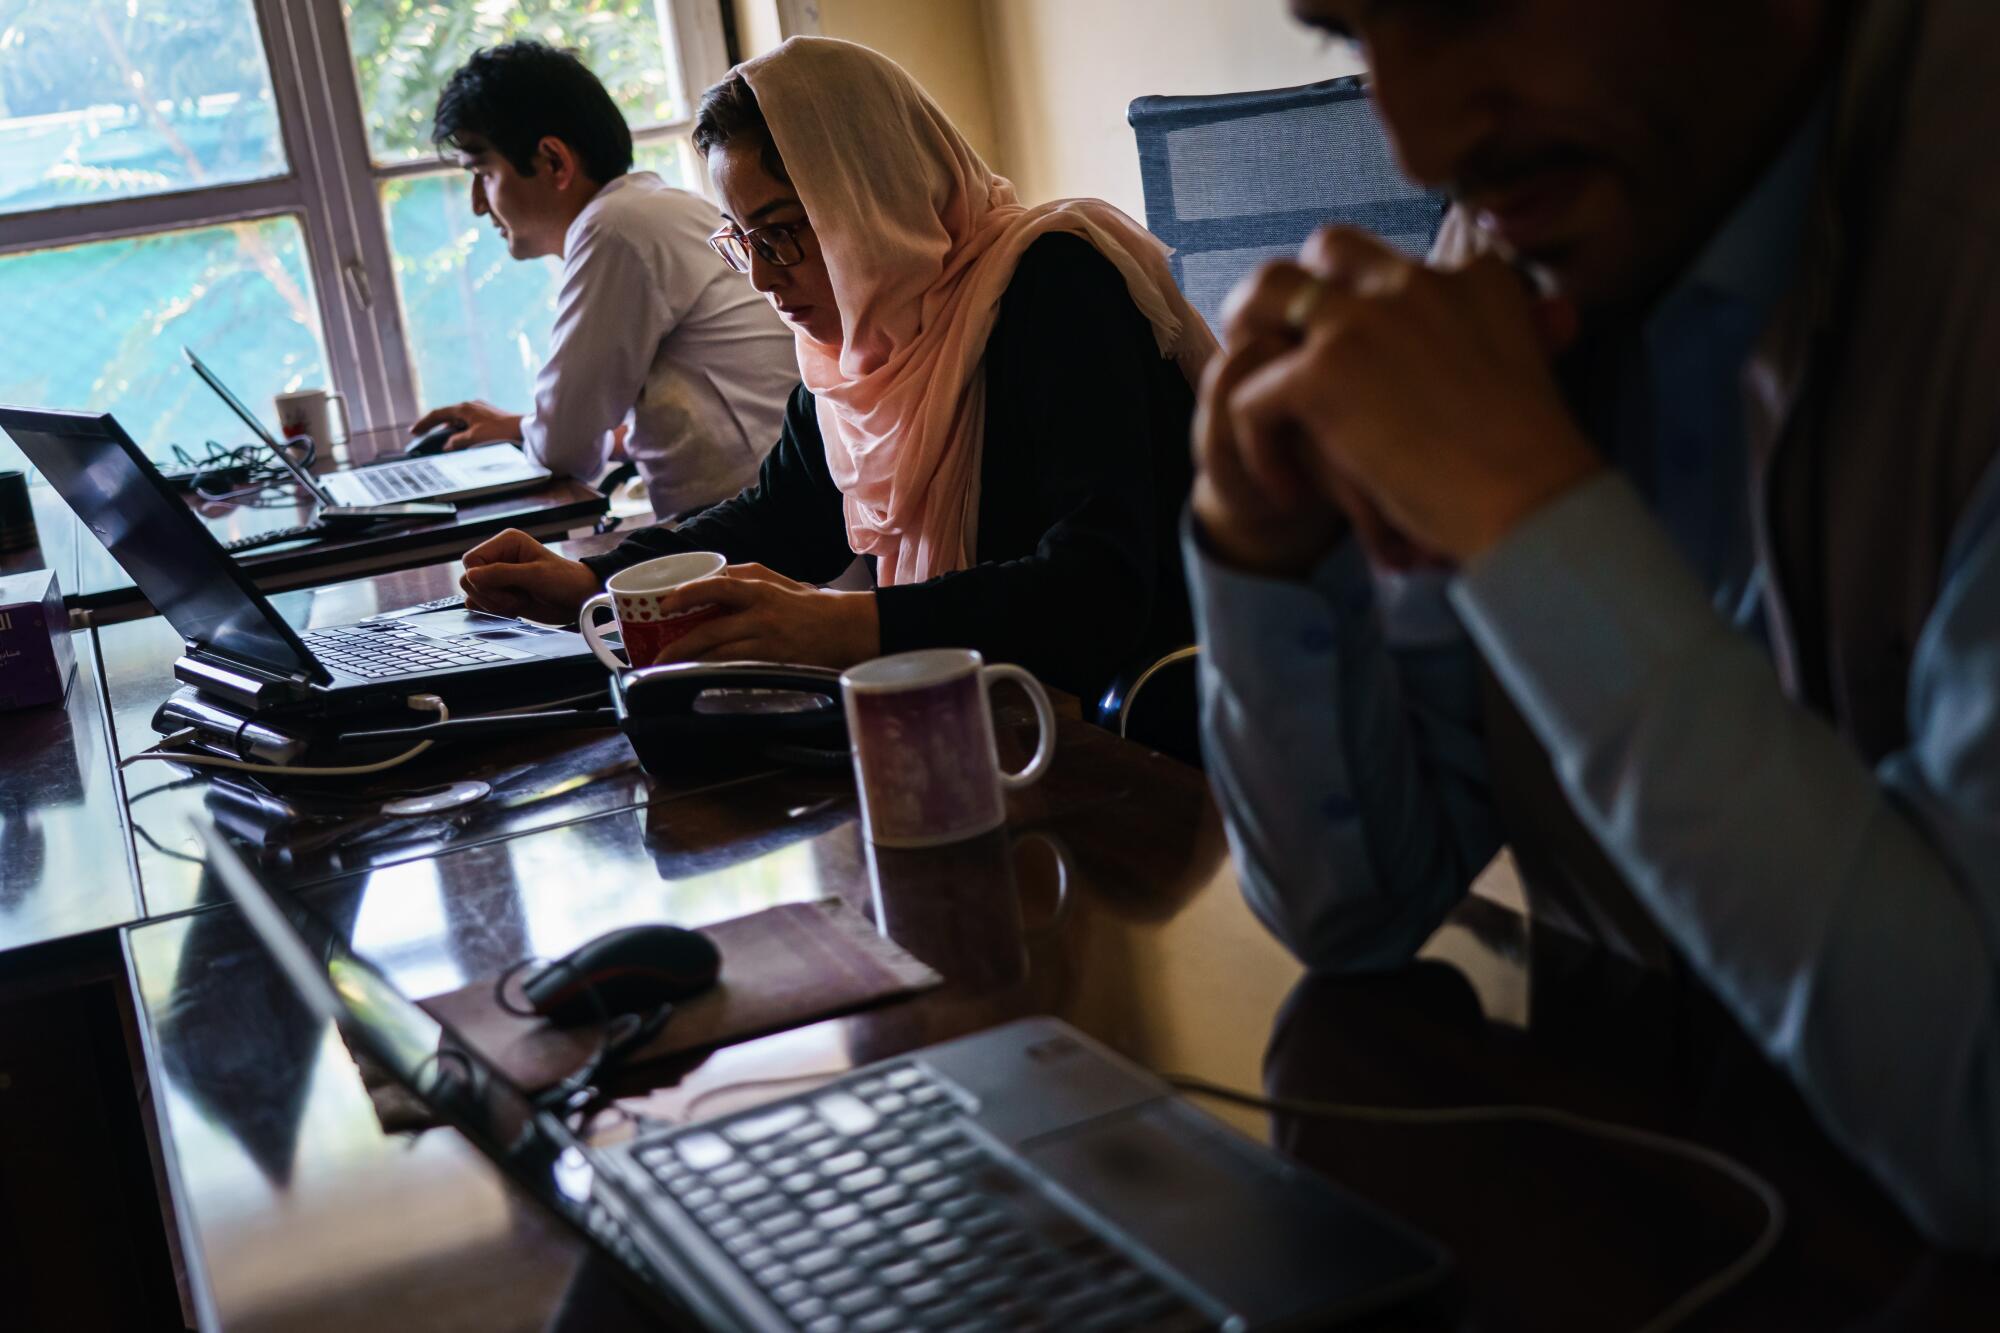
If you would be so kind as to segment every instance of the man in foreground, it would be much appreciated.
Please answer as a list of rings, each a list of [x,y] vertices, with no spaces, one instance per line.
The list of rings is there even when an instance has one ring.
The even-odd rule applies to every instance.
[[[1298,18],[1360,44],[1405,169],[1458,199],[1430,269],[1352,233],[1326,233],[1240,291],[1196,421],[1199,464],[1187,552],[1205,652],[1205,744],[1252,906],[1305,962],[1324,970],[1377,970],[1406,962],[1504,841],[1514,848],[1538,916],[1646,960],[1680,959],[1799,1087],[1825,1127],[1935,1240],[1972,1247],[2000,1241],[2000,514],[2000,484],[1989,465],[2000,434],[2000,192],[1980,164],[2000,129],[2000,105],[1981,73],[2000,52],[2000,12],[1977,0],[1628,0],[1531,0],[1459,6],[1292,0]]]
[[[789,393],[798,377],[792,337],[770,307],[736,278],[707,245],[719,217],[712,202],[632,170],[632,135],[610,95],[574,55],[531,41],[516,41],[478,52],[450,78],[437,103],[432,135],[470,173],[472,212],[491,219],[515,260],[559,256],[564,269],[549,355],[537,378],[533,410],[515,415],[478,401],[435,408],[414,425],[415,434],[454,418],[465,424],[446,444],[447,449],[519,438],[531,455],[555,472],[592,481],[610,466],[613,430],[629,426],[622,447],[640,471],[657,516],[667,520],[728,498],[748,484],[779,434]]]

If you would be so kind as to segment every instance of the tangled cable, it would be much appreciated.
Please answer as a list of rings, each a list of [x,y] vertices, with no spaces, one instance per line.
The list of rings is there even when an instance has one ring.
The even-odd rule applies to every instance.
[[[270,455],[268,448],[255,442],[231,447],[209,439],[199,456],[177,443],[169,446],[174,461],[180,468],[194,471],[189,487],[202,499],[217,503],[242,504],[270,489],[295,485],[293,475]],[[309,469],[316,459],[316,444],[308,437],[300,437],[299,445],[287,444],[286,448],[302,448],[299,464]],[[288,506],[292,500],[274,498],[273,507]],[[218,478],[227,474],[229,482],[217,486]]]

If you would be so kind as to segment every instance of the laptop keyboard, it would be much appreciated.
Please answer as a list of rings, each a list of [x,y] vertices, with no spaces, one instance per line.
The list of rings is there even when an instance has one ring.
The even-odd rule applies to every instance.
[[[307,646],[323,665],[353,675],[371,679],[432,672],[454,667],[510,660],[510,655],[464,639],[436,640],[412,631],[400,631],[392,627],[352,628],[346,627],[308,631],[302,636]]]
[[[446,493],[453,488],[449,478],[435,463],[421,459],[356,470],[352,473],[375,502],[386,503],[397,502]]]
[[[1144,1330],[1161,1333],[1214,1328],[1213,1323],[965,1131],[961,1108],[944,1088],[913,1065],[899,1065],[855,1082],[637,1146],[637,1159],[709,1233],[795,1326],[810,1333],[882,1333],[887,1330]]]
[[[463,609],[467,604],[465,596],[458,594],[439,598],[413,605],[379,613],[367,618],[367,623],[378,623],[384,621],[398,620],[441,611]]]

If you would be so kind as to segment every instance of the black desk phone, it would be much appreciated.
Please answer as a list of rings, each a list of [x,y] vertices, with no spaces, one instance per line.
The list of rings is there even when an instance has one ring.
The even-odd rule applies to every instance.
[[[645,770],[658,776],[730,762],[778,762],[818,767],[846,766],[849,756],[839,671],[825,668],[755,661],[671,663],[611,673],[609,707],[465,717],[415,727],[345,733],[340,740],[352,744],[491,738],[545,731],[617,727],[626,735]]]
[[[176,693],[155,715],[153,726],[162,733],[185,731],[194,750],[270,765],[270,776],[282,777],[287,765],[344,764],[388,756],[418,741],[488,740],[551,731],[622,730],[646,772],[661,776],[726,765],[782,763],[816,767],[844,767],[850,759],[838,671],[825,668],[764,662],[674,663],[612,673],[609,682],[610,706],[478,715],[413,726],[286,732],[241,715],[187,687]]]
[[[659,775],[722,759],[747,757],[817,766],[844,766],[849,758],[839,672],[828,668],[747,661],[669,663],[614,674],[610,699],[618,721],[646,771]]]

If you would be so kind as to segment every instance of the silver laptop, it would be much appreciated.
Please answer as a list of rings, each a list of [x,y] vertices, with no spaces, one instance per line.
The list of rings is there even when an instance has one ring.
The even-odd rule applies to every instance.
[[[293,475],[303,489],[323,506],[363,508],[423,501],[461,501],[537,488],[551,479],[553,472],[528,458],[516,444],[494,443],[454,452],[316,475],[300,465],[259,420],[191,349],[183,346],[183,352],[195,372]]]
[[[1176,1098],[1165,1083],[1053,1018],[1030,1018],[855,1070],[809,1091],[695,1124],[651,1127],[620,1145],[591,1145],[351,951],[334,925],[294,900],[281,905],[240,853],[198,816],[209,865],[308,1008],[491,1160],[504,1177],[588,1240],[668,1327],[818,1333],[1008,1329],[1188,1331],[1328,1328],[1410,1298],[1444,1276],[1449,1260],[1433,1242]]]

